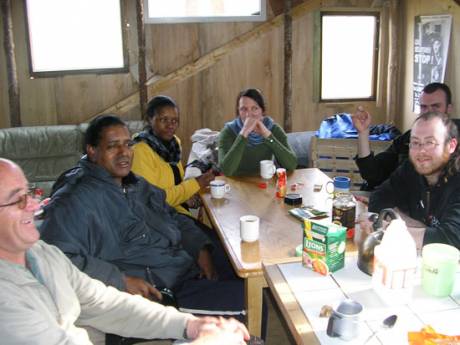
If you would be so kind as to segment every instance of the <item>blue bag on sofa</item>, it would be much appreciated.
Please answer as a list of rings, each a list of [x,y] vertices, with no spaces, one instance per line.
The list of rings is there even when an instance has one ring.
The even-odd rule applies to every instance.
[[[357,138],[358,134],[352,122],[351,114],[346,113],[338,113],[329,117],[322,121],[319,129],[316,133],[317,137],[325,139],[328,138]],[[381,141],[391,140],[400,135],[401,133],[396,127],[390,124],[383,124],[381,125],[375,125],[370,127],[370,132],[369,139],[372,140],[383,140]]]

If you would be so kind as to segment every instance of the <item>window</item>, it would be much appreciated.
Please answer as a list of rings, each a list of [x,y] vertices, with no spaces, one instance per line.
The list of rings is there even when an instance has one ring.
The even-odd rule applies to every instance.
[[[73,73],[103,73],[126,72],[127,66],[123,45],[123,35],[120,0],[26,0],[26,7],[29,48],[30,68],[32,76],[49,76]]]
[[[266,18],[266,0],[170,0],[166,1],[150,0],[145,0],[145,23],[170,23],[193,22],[207,22],[230,21],[264,21]]]
[[[342,13],[321,13],[321,75],[320,79],[321,101],[374,100],[376,91],[377,59],[378,29],[379,15],[375,13],[366,14]]]

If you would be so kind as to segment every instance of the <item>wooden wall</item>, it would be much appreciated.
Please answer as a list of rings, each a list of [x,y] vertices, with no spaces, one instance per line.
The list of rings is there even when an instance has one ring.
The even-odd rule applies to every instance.
[[[445,78],[445,82],[452,89],[454,109],[452,116],[456,118],[460,118],[460,68],[459,64],[460,58],[460,42],[459,38],[460,30],[460,5],[453,0],[439,0],[435,1],[423,0],[414,0],[410,1],[404,1],[403,11],[404,31],[404,41],[405,53],[403,61],[402,86],[401,101],[402,105],[401,110],[401,116],[397,124],[402,128],[407,129],[411,127],[413,121],[416,117],[412,110],[412,95],[414,40],[414,28],[415,16],[424,15],[430,15],[451,14],[452,18],[451,39],[450,38],[449,53]]]
[[[263,89],[268,105],[268,113],[282,123],[283,113],[283,31],[282,20],[257,36],[228,50],[209,67],[184,79],[161,91],[177,100],[181,109],[181,124],[179,132],[187,152],[190,146],[188,139],[195,129],[205,127],[219,130],[227,120],[234,118],[235,97],[242,88],[253,86]],[[137,86],[135,78],[130,74],[63,76],[65,77],[29,79],[25,32],[23,1],[12,1],[15,42],[21,97],[21,108],[23,125],[44,125],[77,123],[85,121],[136,92]],[[352,102],[338,104],[318,103],[315,99],[314,71],[319,67],[314,64],[313,53],[318,47],[314,45],[315,10],[326,9],[380,10],[382,19],[380,67],[381,81],[378,86],[378,98],[376,102],[368,102],[364,105],[373,113],[375,122],[384,122],[393,116],[386,111],[386,75],[388,40],[388,1],[368,0],[308,0],[294,9],[293,24],[293,131],[316,130],[322,119],[340,111],[352,112],[358,105]],[[208,23],[204,24],[167,24],[146,26],[147,54],[150,75],[165,76],[209,53],[255,28],[262,23]],[[130,64],[135,65],[137,58],[137,40],[134,1],[125,1],[123,6],[128,26],[127,31]],[[8,100],[5,64],[5,53],[0,53],[0,127],[9,127]],[[118,114],[128,119],[139,118],[139,107],[136,105]],[[269,20],[275,17],[269,7]],[[428,0],[419,0],[424,3],[432,3]],[[343,54],[355,54],[351,51]]]

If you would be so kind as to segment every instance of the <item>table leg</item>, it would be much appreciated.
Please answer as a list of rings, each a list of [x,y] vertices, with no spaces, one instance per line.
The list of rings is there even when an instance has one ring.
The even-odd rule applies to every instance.
[[[268,286],[263,275],[259,276],[249,277],[245,279],[245,302],[247,309],[247,326],[249,331],[251,335],[257,336],[261,337],[262,307],[263,300],[262,298],[263,288]]]

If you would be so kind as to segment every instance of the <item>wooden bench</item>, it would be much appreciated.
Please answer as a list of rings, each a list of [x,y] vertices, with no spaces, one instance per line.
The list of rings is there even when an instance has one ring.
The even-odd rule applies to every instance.
[[[359,190],[364,181],[362,179],[354,159],[357,153],[357,139],[321,139],[314,136],[311,140],[311,155],[310,153],[311,160],[310,165],[313,167],[318,168],[331,177],[340,176],[348,176],[351,180],[351,190]],[[383,151],[391,145],[391,141],[371,141],[370,144],[371,150],[376,154]]]

